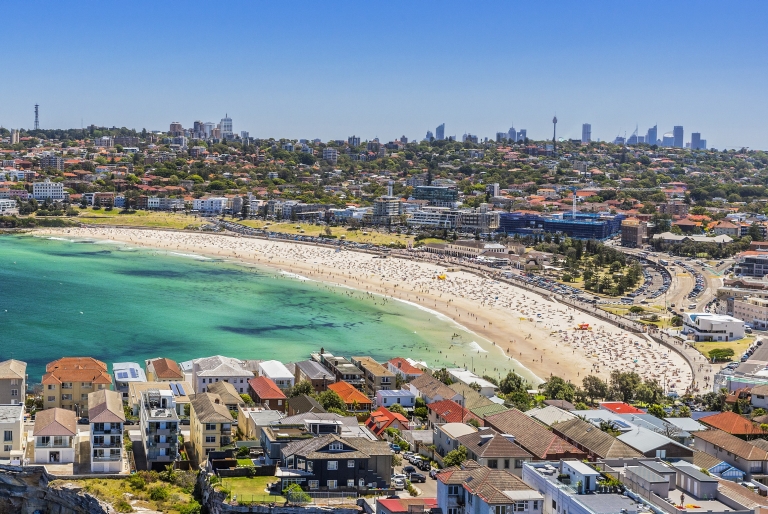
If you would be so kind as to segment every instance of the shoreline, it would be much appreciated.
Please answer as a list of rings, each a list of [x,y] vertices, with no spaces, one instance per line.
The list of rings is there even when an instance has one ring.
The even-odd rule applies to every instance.
[[[260,265],[286,274],[384,296],[436,314],[491,343],[484,355],[492,355],[491,347],[496,346],[505,358],[510,360],[508,367],[544,380],[554,374],[579,385],[585,375],[594,374],[606,380],[612,369],[637,372],[644,378],[656,379],[668,389],[684,390],[691,381],[692,370],[681,356],[662,347],[650,344],[643,338],[621,330],[602,320],[518,287],[463,271],[448,272],[444,266],[401,258],[379,259],[368,253],[293,243],[288,241],[241,237],[233,235],[132,228],[94,227],[90,228],[41,228],[30,232],[35,235],[82,238],[116,241],[138,246],[208,257],[230,259],[238,263]],[[588,332],[572,330],[578,323],[589,323],[592,329]],[[437,274],[445,274],[445,280],[438,279]]]

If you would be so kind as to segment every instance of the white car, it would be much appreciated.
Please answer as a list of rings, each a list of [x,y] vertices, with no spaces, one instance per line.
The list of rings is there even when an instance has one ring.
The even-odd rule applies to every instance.
[[[404,490],[405,488],[405,480],[401,478],[397,478],[392,481],[393,488],[396,490]]]

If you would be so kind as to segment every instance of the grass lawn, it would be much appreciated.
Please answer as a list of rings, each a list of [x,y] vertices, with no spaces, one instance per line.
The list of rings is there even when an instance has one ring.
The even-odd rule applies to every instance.
[[[254,467],[254,465],[252,460],[247,458],[238,458],[237,460],[238,466],[243,467]]]
[[[332,235],[350,241],[383,245],[393,242],[398,242],[406,245],[408,241],[413,242],[415,236],[401,235],[394,233],[383,233],[367,229],[365,230],[348,230],[348,227],[330,227]],[[259,220],[242,220],[237,222],[250,227],[257,228],[266,228],[275,232],[290,234],[298,234],[317,237],[326,233],[326,226],[295,222],[270,223]]]
[[[80,214],[73,220],[83,223],[90,224],[120,225],[129,226],[159,228],[180,229],[184,229],[189,226],[198,227],[204,223],[200,218],[193,215],[186,215],[182,213],[177,213],[150,211],[139,211],[129,214],[119,214],[120,209],[114,209],[110,212],[103,209],[95,211],[91,209],[79,210]]]
[[[236,495],[238,502],[242,503],[255,502],[267,503],[272,502],[285,502],[285,498],[280,495],[271,495],[266,491],[269,484],[279,480],[273,476],[264,476],[262,477],[243,477],[223,478],[221,486],[223,490],[227,491],[230,499]]]
[[[727,342],[703,342],[693,343],[694,347],[708,359],[708,351],[715,349],[725,349],[729,348],[734,350],[734,355],[732,359],[738,361],[744,353],[755,340],[755,336],[749,336],[739,340]]]

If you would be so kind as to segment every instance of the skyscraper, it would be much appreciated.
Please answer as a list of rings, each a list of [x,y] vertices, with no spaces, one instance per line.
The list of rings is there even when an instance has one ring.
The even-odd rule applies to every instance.
[[[690,147],[692,150],[696,150],[701,149],[701,134],[695,132],[691,134],[691,143]]]
[[[360,137],[354,135],[349,137],[348,138],[348,145],[352,147],[355,147],[360,146],[361,142]]]
[[[673,142],[674,147],[680,148],[684,147],[684,133],[683,126],[674,126],[673,130],[674,144]]]
[[[436,139],[439,140],[443,140],[445,139],[444,134],[445,125],[444,123],[436,127]]]
[[[517,132],[514,127],[511,127],[508,132],[508,139],[512,142],[517,142],[518,138],[517,137]]]
[[[591,142],[591,124],[587,123],[586,123],[582,125],[582,133],[581,142],[583,143],[587,143]]]
[[[430,141],[434,139],[434,133],[433,135],[432,131],[428,130],[425,137],[425,140]]]
[[[225,118],[222,118],[220,123],[221,137],[223,139],[230,139],[234,137],[232,119],[228,117],[228,114],[225,114]]]
[[[645,139],[645,142],[650,145],[656,145],[657,143],[657,126],[655,125],[651,128],[649,128]]]
[[[518,133],[517,137],[517,141],[520,142],[520,141],[525,142],[525,141],[527,138],[527,129],[521,129]]]

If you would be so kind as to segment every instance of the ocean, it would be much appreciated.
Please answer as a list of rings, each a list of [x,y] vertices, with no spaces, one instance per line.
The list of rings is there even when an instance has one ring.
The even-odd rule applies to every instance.
[[[276,359],[286,363],[306,359],[320,348],[339,356],[369,355],[381,362],[397,356],[424,361],[430,366],[471,367],[478,374],[499,377],[514,369],[514,361],[508,360],[497,347],[437,313],[399,301],[272,270],[196,255],[132,247],[126,244],[93,240],[72,240],[24,235],[0,235],[0,360],[14,358],[28,362],[29,383],[39,383],[47,363],[63,356],[92,356],[110,365],[116,362],[139,362],[161,356],[181,361],[218,354],[244,359]],[[525,370],[514,370],[530,381],[531,375]]]

